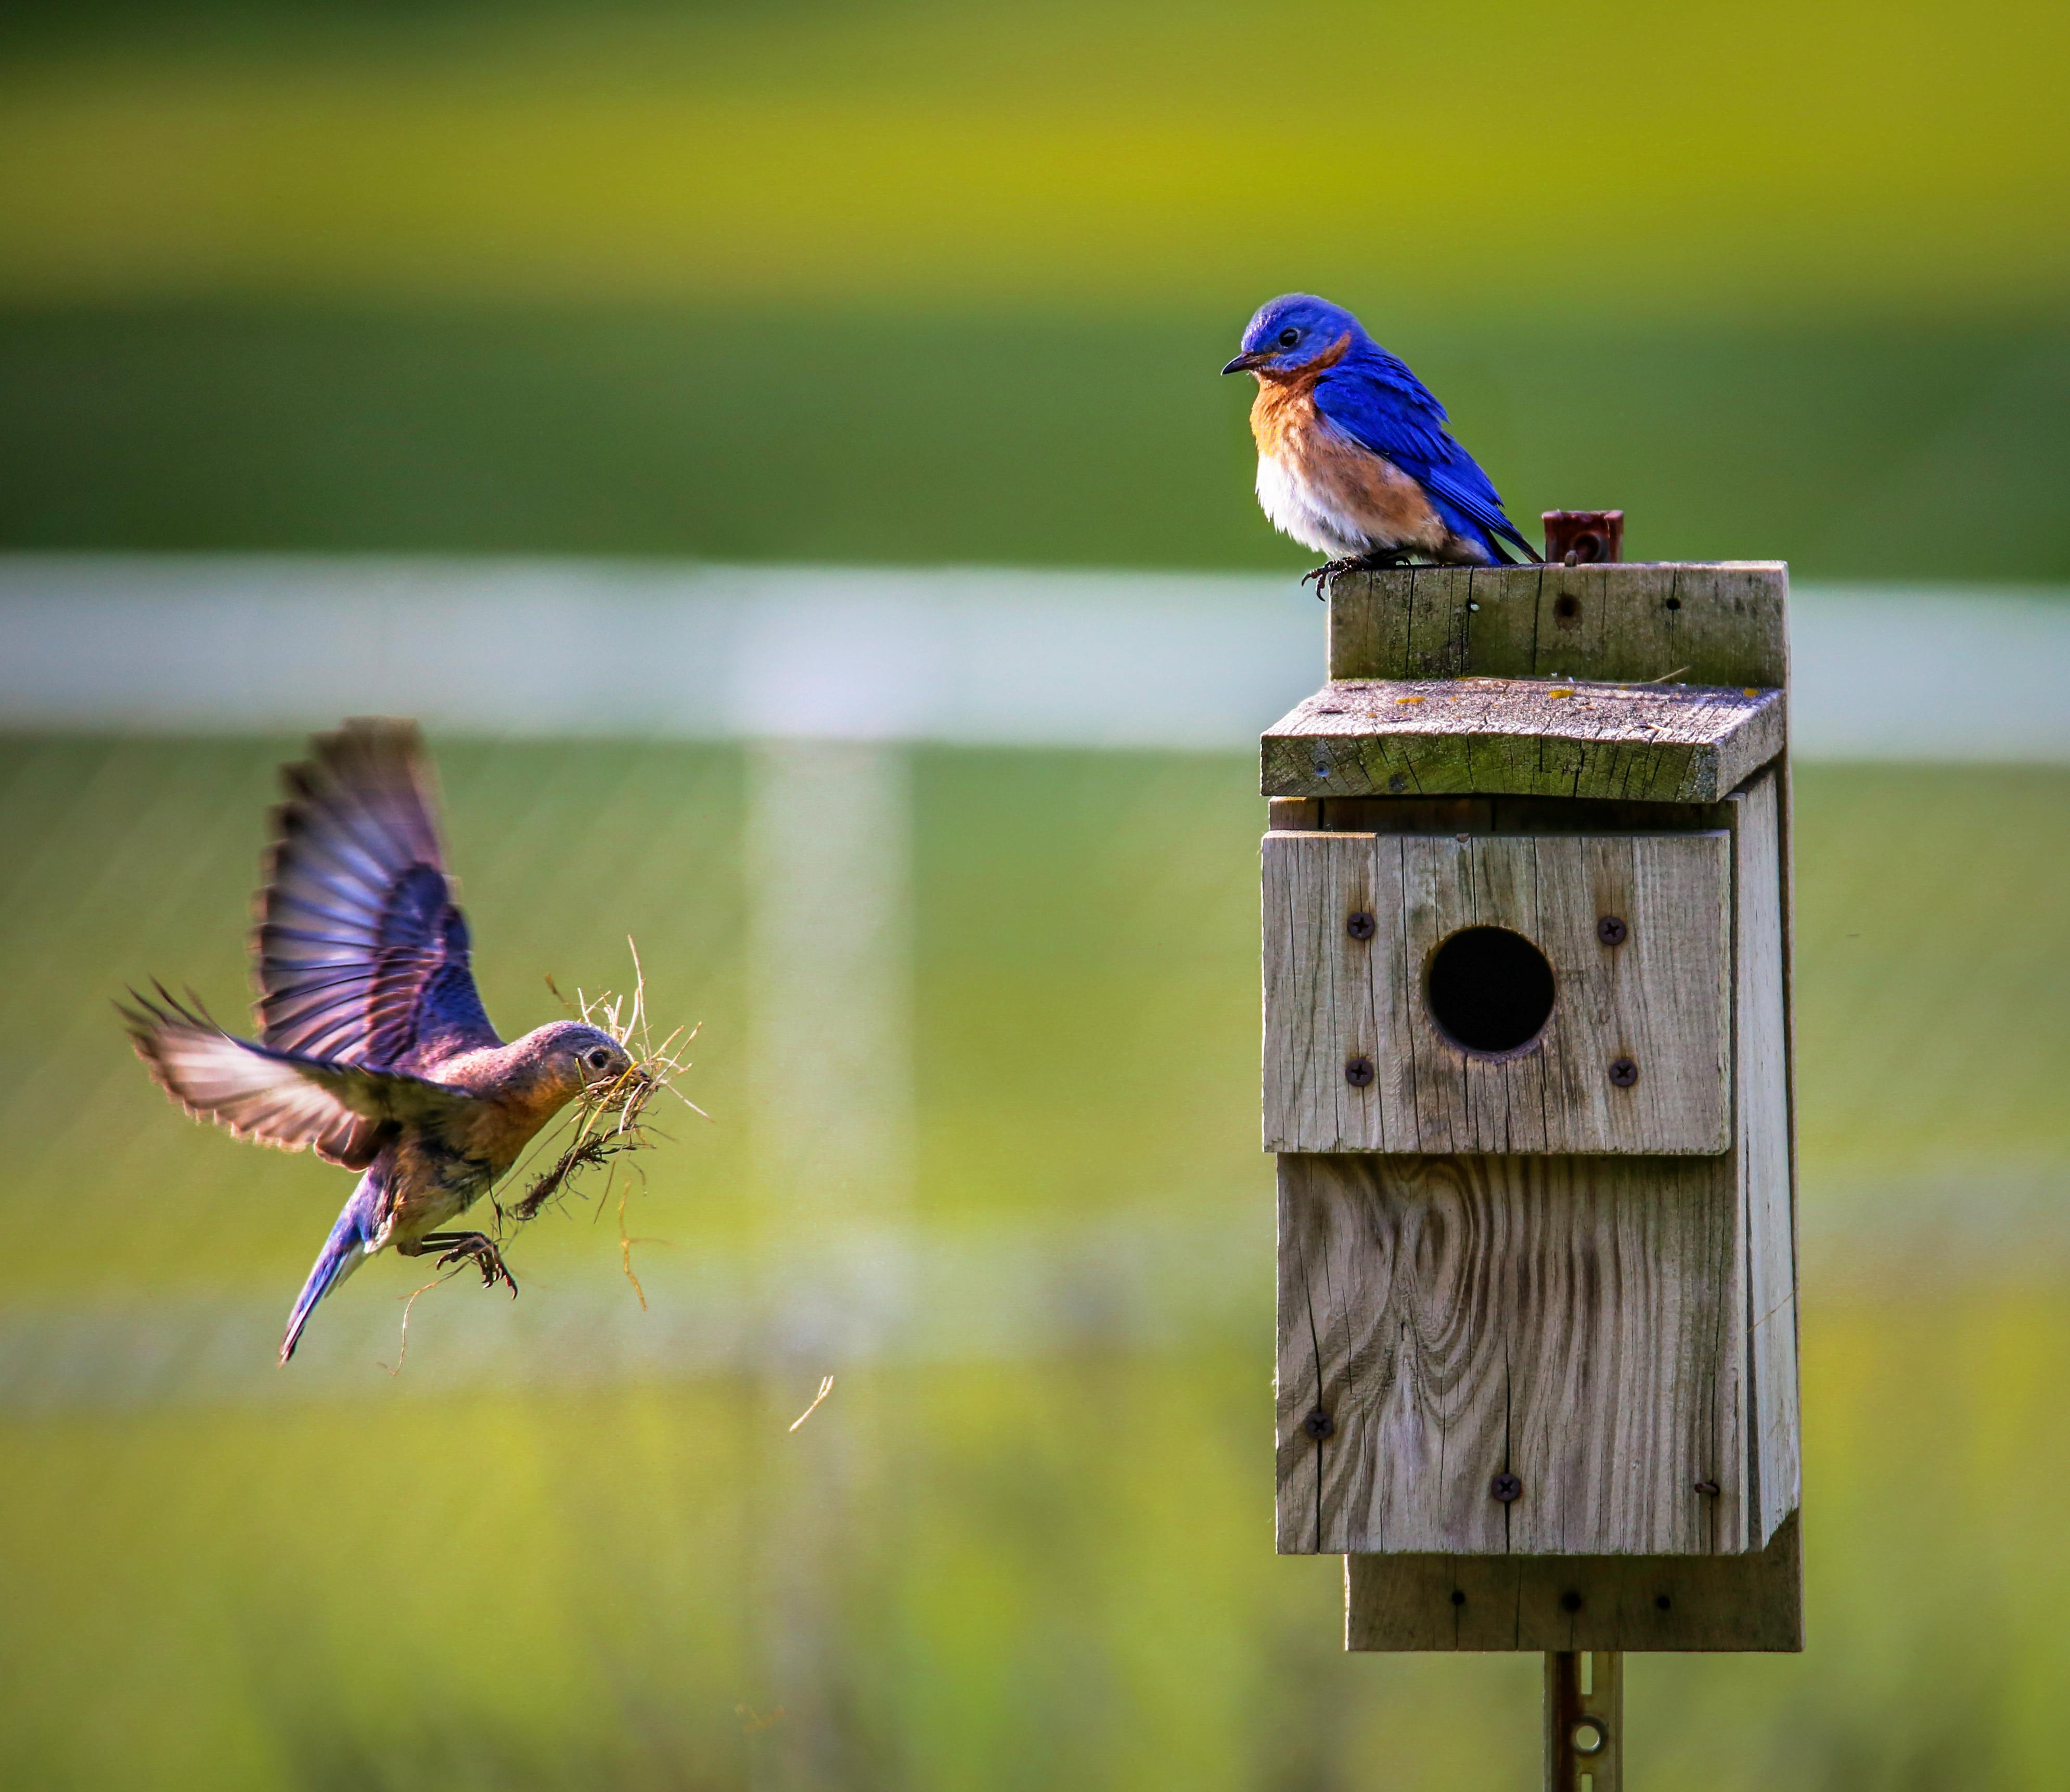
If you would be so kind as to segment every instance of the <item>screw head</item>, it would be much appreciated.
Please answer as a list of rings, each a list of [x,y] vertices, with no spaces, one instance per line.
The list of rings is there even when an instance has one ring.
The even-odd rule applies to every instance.
[[[1371,913],[1361,910],[1352,913],[1346,921],[1346,931],[1352,939],[1363,941],[1372,939],[1377,932],[1377,921]]]
[[[1604,944],[1613,947],[1621,944],[1629,937],[1629,926],[1621,916],[1607,914],[1600,918],[1597,924],[1598,938]]]
[[[1638,1079],[1638,1070],[1634,1062],[1629,1058],[1621,1057],[1612,1061],[1608,1068],[1609,1080],[1615,1087],[1627,1088],[1634,1086]]]
[[[1454,1588],[1450,1595],[1450,1603],[1455,1606],[1462,1606],[1467,1602],[1467,1595],[1462,1589]]]
[[[1334,1435],[1336,1427],[1333,1417],[1325,1410],[1319,1407],[1309,1412],[1302,1422],[1302,1430],[1309,1438],[1319,1442]]]
[[[1376,1072],[1372,1060],[1365,1056],[1355,1056],[1347,1061],[1344,1069],[1345,1079],[1351,1086],[1363,1088],[1368,1086],[1374,1081]]]
[[[1571,1614],[1581,1610],[1584,1602],[1582,1597],[1577,1591],[1569,1590],[1561,1594],[1558,1602],[1562,1610]]]
[[[1694,1483],[1694,1491],[1708,1496],[1716,1496],[1721,1491],[1720,1485],[1716,1480],[1708,1479],[1700,1480]]]
[[[1490,1484],[1490,1493],[1494,1499],[1506,1504],[1513,1502],[1520,1497],[1523,1490],[1521,1479],[1512,1472],[1504,1471],[1494,1475]]]
[[[1314,775],[1319,779],[1327,779],[1331,775],[1331,768],[1328,762],[1318,760],[1313,767]]]

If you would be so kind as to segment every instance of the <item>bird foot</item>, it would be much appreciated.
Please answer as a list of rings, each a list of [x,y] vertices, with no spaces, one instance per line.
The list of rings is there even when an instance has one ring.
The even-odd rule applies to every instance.
[[[1344,556],[1328,561],[1303,575],[1302,583],[1315,583],[1319,599],[1326,596],[1330,583],[1339,575],[1352,571],[1385,570],[1408,564],[1412,558],[1407,550],[1377,550],[1360,554]]]
[[[418,1242],[420,1252],[444,1246],[444,1253],[437,1260],[437,1266],[442,1268],[470,1259],[481,1275],[484,1287],[493,1287],[500,1283],[509,1287],[514,1299],[518,1293],[518,1287],[507,1267],[495,1243],[485,1234],[477,1232],[427,1234]]]
[[[1355,557],[1342,557],[1328,561],[1303,575],[1302,584],[1315,583],[1318,600],[1326,598],[1330,583],[1338,575],[1358,567],[1360,562]]]

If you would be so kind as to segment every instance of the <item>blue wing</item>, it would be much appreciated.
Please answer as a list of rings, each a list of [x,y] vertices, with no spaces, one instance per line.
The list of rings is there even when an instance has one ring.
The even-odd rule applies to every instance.
[[[358,720],[315,741],[313,760],[283,770],[288,800],[274,812],[276,841],[269,857],[253,946],[260,996],[256,1010],[262,1041],[272,1050],[342,1064],[419,1069],[458,1050],[501,1043],[481,1005],[472,975],[470,939],[444,867],[417,729],[407,722]]]
[[[1444,407],[1405,363],[1375,344],[1348,357],[1323,377],[1314,395],[1319,411],[1336,427],[1418,480],[1454,532],[1481,542],[1496,561],[1511,561],[1496,537],[1516,544],[1533,561],[1540,558],[1504,513],[1500,497],[1484,471],[1449,434]]]

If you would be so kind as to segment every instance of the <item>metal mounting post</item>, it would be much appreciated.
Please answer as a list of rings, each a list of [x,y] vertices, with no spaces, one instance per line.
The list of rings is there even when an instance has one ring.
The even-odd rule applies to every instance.
[[[1616,1651],[1548,1652],[1544,1656],[1544,1782],[1548,1792],[1621,1792],[1622,1741],[1622,1655]],[[1621,561],[1624,513],[1618,511],[1550,511],[1544,513],[1547,561],[1568,564]],[[1612,1080],[1617,1081],[1622,1059],[1610,1067]]]
[[[1622,1655],[1619,1651],[1549,1652],[1544,1655],[1544,1784],[1547,1792],[1621,1792],[1623,1730]]]

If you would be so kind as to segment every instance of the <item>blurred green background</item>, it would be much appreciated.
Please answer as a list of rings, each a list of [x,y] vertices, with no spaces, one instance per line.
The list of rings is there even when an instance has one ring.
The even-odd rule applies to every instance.
[[[1806,576],[2070,577],[2058,510],[2070,453],[2070,135],[2060,128],[2070,17],[2052,4],[1514,4],[1434,7],[1049,0],[1007,9],[913,0],[790,0],[757,8],[472,0],[30,0],[0,46],[0,543],[43,546],[504,549],[765,558],[1212,567],[1301,564],[1249,506],[1243,383],[1214,377],[1254,305],[1279,290],[1314,288],[1350,305],[1431,382],[1516,510],[1622,505],[1634,557],[1785,555]]]
[[[585,552],[902,563],[1299,567],[1253,506],[1238,383],[1217,381],[1250,309],[1270,293],[1317,288],[1353,305],[1449,403],[1520,519],[1552,505],[1622,505],[1634,557],[1787,556],[1801,575],[1901,582],[2070,579],[2070,14],[2058,6],[767,6],[75,0],[16,7],[0,42],[0,547]],[[149,974],[237,1007],[240,921],[282,740],[0,743],[0,1780],[38,1787],[1523,1787],[1536,1782],[1535,1659],[1346,1659],[1336,1565],[1270,1554],[1270,1196],[1256,1148],[1255,773],[1242,758],[925,749],[911,759],[915,1189],[907,1229],[980,1267],[1115,1248],[1143,1254],[1171,1311],[1080,1315],[1037,1346],[842,1364],[826,1407],[799,1432],[820,1369],[794,1349],[681,1374],[501,1379],[465,1353],[486,1307],[458,1284],[423,1302],[392,1380],[381,1367],[410,1277],[379,1263],[325,1307],[290,1381],[248,1380],[242,1315],[272,1325],[300,1282],[344,1180],[188,1126],[144,1082],[106,998]],[[2054,1787],[2070,1754],[2057,1539],[2070,1364],[2070,775],[2053,769],[1810,767],[1799,780],[1808,1653],[1633,1662],[1635,1783],[1701,1788]],[[620,981],[629,931],[658,1007],[703,1021],[695,1090],[715,1121],[655,1156],[632,1224],[655,1315],[619,1279],[608,1217],[542,1222],[520,1247],[525,1312],[619,1315],[630,1327],[694,1308],[697,1266],[781,1280],[797,1216],[770,1197],[751,1132],[740,750],[439,743],[491,1009],[507,1026],[555,1013],[539,980]]]

